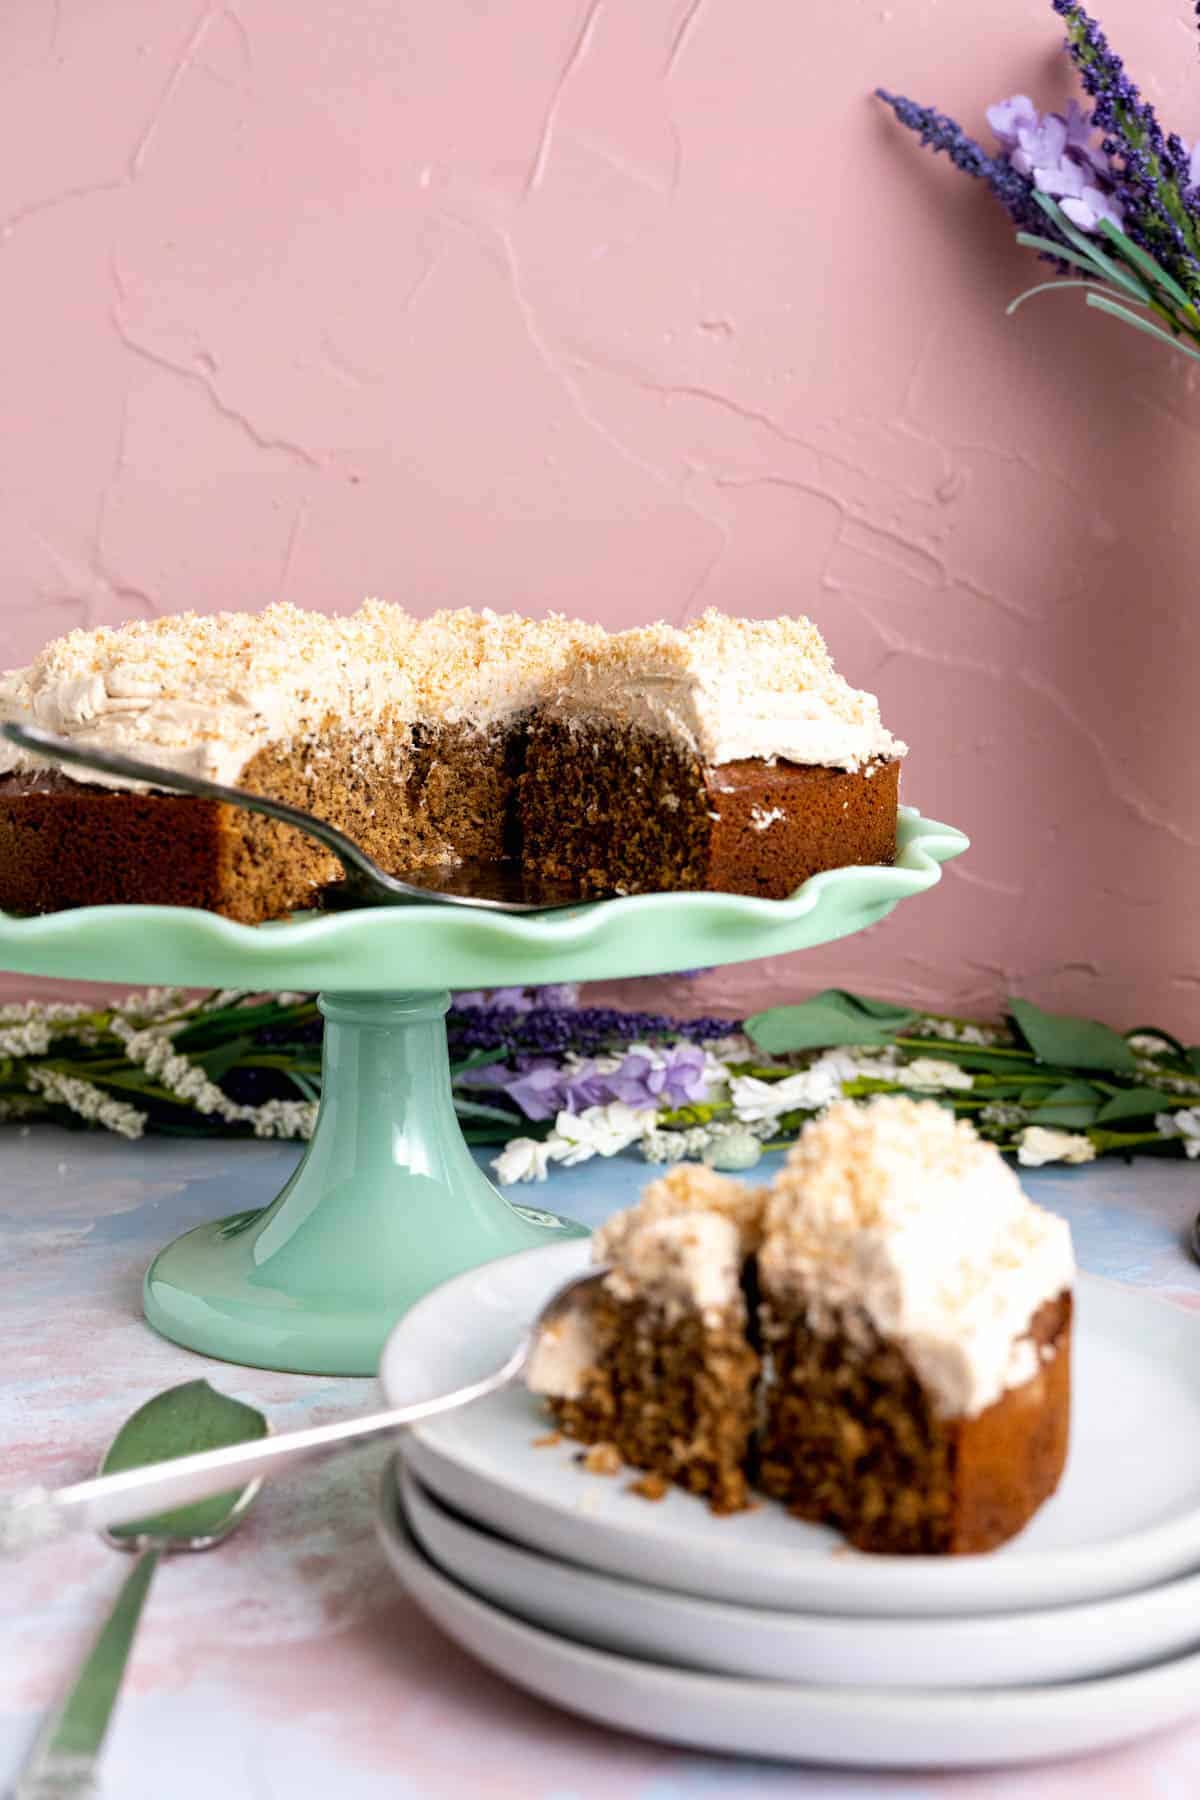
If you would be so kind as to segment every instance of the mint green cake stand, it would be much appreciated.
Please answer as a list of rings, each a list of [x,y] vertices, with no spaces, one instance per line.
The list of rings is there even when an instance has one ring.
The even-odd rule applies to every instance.
[[[371,1375],[390,1327],[410,1304],[443,1280],[489,1260],[579,1232],[557,1215],[507,1201],[482,1174],[462,1137],[453,1106],[444,1018],[451,990],[616,978],[738,962],[805,949],[864,929],[940,880],[940,865],[968,848],[962,833],[901,807],[895,865],[841,869],[816,876],[785,902],[714,893],[641,895],[529,916],[424,905],[310,916],[249,928],[200,910],[142,906],[89,907],[23,920],[0,913],[0,968],[31,975],[261,991],[318,990],[325,1021],[322,1098],[315,1132],[296,1171],[273,1203],[191,1231],[159,1253],[144,1279],[145,1317],[156,1330],[182,1345],[231,1362],[308,1373]]]

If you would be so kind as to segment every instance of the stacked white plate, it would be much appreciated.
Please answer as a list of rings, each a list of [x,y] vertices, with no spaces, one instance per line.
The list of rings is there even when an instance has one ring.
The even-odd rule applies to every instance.
[[[1015,1542],[984,1558],[887,1558],[855,1554],[829,1531],[796,1522],[772,1503],[725,1519],[676,1489],[654,1504],[631,1492],[631,1471],[609,1478],[585,1473],[571,1442],[547,1443],[547,1420],[522,1388],[414,1428],[382,1494],[381,1529],[389,1558],[418,1605],[466,1649],[517,1684],[597,1722],[690,1746],[830,1764],[902,1767],[1013,1763],[1106,1748],[1200,1714],[1200,1315],[1093,1278],[1077,1287],[1072,1452],[1061,1490]],[[551,1289],[586,1263],[587,1244],[569,1243],[506,1259],[447,1283],[406,1315],[387,1345],[380,1375],[389,1400],[399,1405],[465,1384],[499,1365]]]

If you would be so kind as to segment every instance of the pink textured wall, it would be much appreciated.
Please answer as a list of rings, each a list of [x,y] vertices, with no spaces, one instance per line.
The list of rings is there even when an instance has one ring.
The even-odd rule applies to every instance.
[[[188,607],[256,606],[276,597],[336,608],[372,591],[423,609],[450,602],[575,611],[618,625],[715,606],[758,615],[795,607],[816,615],[849,675],[880,693],[888,720],[913,741],[907,797],[972,832],[976,847],[936,893],[867,936],[780,968],[713,975],[696,998],[728,1005],[828,981],[981,1009],[1012,989],[1129,1024],[1148,1016],[1200,1037],[1196,555],[1200,411],[1189,366],[1054,295],[1006,322],[1002,304],[1038,275],[987,198],[918,150],[865,95],[879,80],[936,102],[978,128],[988,99],[1018,89],[1061,99],[1068,89],[1048,0],[540,0],[241,0],[237,7],[136,0],[8,0],[0,20],[0,626],[6,663],[69,627]],[[1200,134],[1200,68],[1186,0],[1105,0],[1108,30],[1179,130]]]

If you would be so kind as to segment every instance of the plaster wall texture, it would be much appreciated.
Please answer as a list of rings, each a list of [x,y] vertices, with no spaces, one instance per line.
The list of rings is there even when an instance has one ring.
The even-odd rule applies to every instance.
[[[9,0],[0,25],[0,663],[24,661],[48,634],[130,616],[288,600],[339,609],[371,591],[423,610],[450,603],[575,612],[619,625],[717,607],[749,614],[812,612],[851,679],[880,693],[887,721],[912,742],[907,798],[970,831],[975,846],[935,893],[871,933],[789,964],[718,972],[685,990],[690,1004],[736,1006],[833,982],[952,1007],[990,1009],[1009,991],[1131,1025],[1147,1017],[1200,1037],[1200,827],[1194,718],[1200,630],[1193,595],[1200,412],[1193,367],[1055,295],[1006,320],[1005,301],[1041,276],[987,196],[919,150],[867,96],[878,81],[937,103],[981,131],[987,101],[1018,89],[1058,102],[1072,90],[1048,0],[438,0],[239,1]],[[1180,132],[1200,136],[1200,61],[1185,0],[1106,0],[1103,20],[1137,77]]]

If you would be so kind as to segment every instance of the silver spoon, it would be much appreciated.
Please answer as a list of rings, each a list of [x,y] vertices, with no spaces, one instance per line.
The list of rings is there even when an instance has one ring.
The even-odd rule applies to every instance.
[[[252,1443],[240,1443],[102,1475],[52,1492],[38,1487],[0,1499],[0,1553],[20,1553],[79,1529],[106,1529],[151,1511],[174,1507],[228,1491],[233,1484],[317,1461],[353,1443],[364,1443],[494,1394],[527,1374],[535,1352],[558,1323],[571,1302],[599,1284],[609,1271],[603,1266],[568,1281],[554,1291],[506,1361],[491,1375],[435,1398],[358,1417],[271,1436]]]
[[[28,724],[10,721],[0,723],[0,734],[24,750],[54,762],[100,771],[154,787],[204,798],[258,813],[300,830],[323,845],[340,861],[346,878],[323,893],[324,902],[340,909],[370,906],[395,906],[414,903],[464,906],[509,913],[530,913],[555,910],[580,904],[578,895],[544,893],[535,897],[511,890],[519,889],[519,876],[494,866],[466,869],[460,890],[406,882],[390,875],[343,831],[312,814],[279,801],[57,735]],[[439,880],[454,879],[450,870],[437,870]]]
[[[253,1479],[240,1489],[102,1533],[111,1546],[136,1555],[137,1560],[122,1585],[107,1620],[62,1702],[48,1718],[10,1795],[10,1800],[83,1800],[97,1793],[98,1764],[151,1580],[161,1556],[210,1549],[226,1539],[242,1520],[262,1487],[261,1479]],[[156,1396],[126,1422],[101,1464],[100,1482],[120,1478],[106,1472],[169,1454],[178,1443],[239,1447],[245,1438],[262,1439],[270,1428],[261,1412],[212,1390],[205,1381],[193,1381]]]

